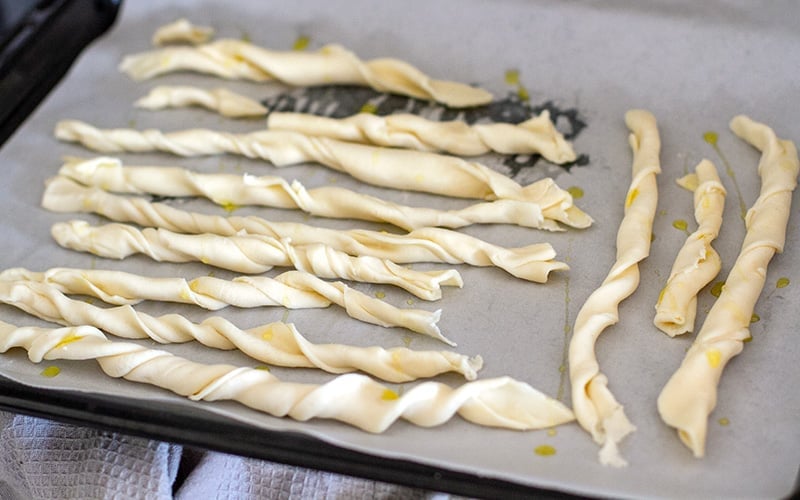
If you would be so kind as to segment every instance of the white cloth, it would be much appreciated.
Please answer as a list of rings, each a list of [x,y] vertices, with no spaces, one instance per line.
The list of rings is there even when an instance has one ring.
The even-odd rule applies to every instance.
[[[201,498],[228,499],[247,499],[336,498],[359,499],[387,498],[396,499],[429,499],[439,495],[422,490],[221,453],[198,450],[177,445],[15,414],[0,411],[0,500],[77,499],[169,499],[184,500]]]

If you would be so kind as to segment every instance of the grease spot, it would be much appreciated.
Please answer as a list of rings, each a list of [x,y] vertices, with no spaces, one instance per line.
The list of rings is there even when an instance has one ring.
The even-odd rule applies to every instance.
[[[44,377],[51,378],[55,377],[60,374],[61,370],[58,366],[49,366],[45,368],[39,373]]]
[[[535,453],[540,456],[551,456],[556,454],[556,450],[553,446],[544,444],[546,445],[540,445],[533,449]]]
[[[577,200],[583,198],[584,194],[584,190],[581,188],[577,186],[572,186],[567,189],[567,192],[571,195],[573,199]]]
[[[790,279],[786,277],[782,277],[777,280],[776,284],[776,288],[780,289],[788,287],[790,284]]]
[[[721,294],[723,289],[724,289],[725,283],[724,281],[716,281],[712,286],[710,290],[711,295],[718,298]]]
[[[302,51],[306,50],[309,45],[310,41],[310,37],[305,35],[300,35],[295,41],[292,46],[292,50],[297,51]]]

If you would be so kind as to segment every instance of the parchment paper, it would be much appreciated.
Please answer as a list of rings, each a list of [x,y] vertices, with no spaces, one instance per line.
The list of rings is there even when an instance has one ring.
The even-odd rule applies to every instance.
[[[342,446],[382,456],[398,457],[535,486],[610,496],[696,497],[781,497],[791,492],[800,462],[800,371],[798,367],[799,205],[795,194],[786,252],[774,258],[751,331],[754,339],[724,372],[717,407],[710,419],[706,458],[697,461],[658,417],[654,401],[693,337],[670,339],[651,326],[655,301],[686,234],[672,226],[680,218],[694,230],[691,195],[674,182],[705,156],[717,164],[729,193],[723,229],[716,246],[723,258],[722,281],[736,256],[745,230],[739,204],[750,206],[758,192],[756,165],[760,154],[728,133],[727,122],[740,112],[771,125],[782,138],[800,139],[796,110],[799,37],[794,23],[800,10],[795,2],[591,2],[442,0],[435,2],[314,1],[285,3],[188,1],[126,3],[116,27],[84,54],[64,81],[0,152],[3,251],[0,266],[42,270],[55,266],[121,269],[157,276],[199,276],[211,271],[201,265],[165,265],[138,258],[115,262],[61,249],[48,236],[51,223],[76,218],[100,222],[100,217],[49,213],[38,206],[45,179],[55,174],[64,155],[91,156],[84,148],[58,143],[51,134],[57,120],[74,117],[100,126],[175,129],[199,126],[246,132],[263,126],[263,121],[229,121],[202,110],[150,112],[132,109],[131,103],[157,84],[221,85],[269,102],[302,108],[320,95],[275,84],[232,83],[184,73],[137,84],[115,70],[123,55],[147,49],[154,29],[181,16],[217,28],[219,36],[244,37],[264,46],[288,50],[299,36],[309,36],[311,49],[335,41],[366,58],[392,56],[407,60],[432,76],[479,84],[493,92],[497,100],[514,103],[519,89],[505,80],[506,71],[515,69],[530,98],[528,110],[548,105],[559,111],[558,128],[572,135],[582,163],[565,170],[535,158],[487,156],[479,160],[510,174],[524,184],[550,174],[562,187],[579,187],[586,194],[576,202],[597,220],[591,229],[557,234],[506,226],[471,227],[464,231],[507,247],[549,240],[572,269],[541,285],[517,280],[499,270],[459,267],[466,283],[462,290],[448,289],[438,304],[414,303],[417,307],[444,309],[440,327],[467,354],[481,354],[487,362],[481,377],[512,375],[570,404],[564,357],[574,315],[614,262],[614,241],[630,176],[631,157],[622,115],[632,107],[648,108],[658,117],[663,142],[659,208],[651,256],[643,263],[640,289],[620,307],[621,323],[607,330],[598,341],[598,358],[613,391],[638,429],[621,447],[631,466],[617,470],[599,465],[596,445],[575,423],[560,427],[554,433],[489,430],[455,419],[439,428],[421,429],[400,421],[380,436],[325,421],[301,423],[261,415],[234,404],[201,404],[205,408],[270,429],[301,431]],[[312,311],[219,311],[244,328],[282,319],[295,322],[302,333],[314,341],[435,349],[447,346],[405,331],[362,325],[335,308]],[[154,154],[122,156],[127,164],[183,165],[197,170],[282,175],[311,187],[333,183],[408,204],[456,207],[464,202],[367,187],[315,164],[278,170],[264,163],[226,156],[188,160]],[[105,377],[93,362],[56,362],[62,374],[50,380],[19,351],[0,356],[0,374],[25,384],[106,393],[157,401],[182,401],[163,391]],[[236,353],[214,352],[195,343],[168,348],[197,361],[260,365]],[[322,382],[330,377],[314,370],[272,370],[286,380]],[[154,314],[173,310],[199,320],[212,314],[189,307],[146,304],[141,308]],[[404,307],[409,296],[386,287],[354,285],[367,293],[384,292],[388,301]],[[309,221],[302,214],[268,209],[240,209],[278,220]],[[42,323],[3,305],[0,316],[19,325]],[[719,147],[732,172],[702,136],[707,130],[719,133]],[[179,203],[181,207],[222,214],[223,210],[198,200]],[[311,223],[333,227],[381,227],[360,223],[312,219]],[[714,301],[707,288],[700,297],[699,321]],[[533,449],[546,443],[558,450],[554,456],[538,456]],[[436,116],[442,109],[411,103],[413,111]],[[789,287],[775,287],[780,277],[790,278]],[[457,376],[443,376],[444,383],[461,383]]]

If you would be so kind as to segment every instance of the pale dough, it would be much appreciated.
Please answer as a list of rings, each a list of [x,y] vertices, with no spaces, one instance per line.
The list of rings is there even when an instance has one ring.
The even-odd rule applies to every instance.
[[[677,429],[680,438],[696,457],[702,457],[705,452],[708,417],[716,405],[717,389],[723,371],[728,362],[743,350],[743,342],[750,337],[749,328],[754,308],[765,283],[768,265],[775,253],[783,251],[793,191],[796,187],[800,165],[796,148],[792,141],[778,139],[772,129],[745,116],[740,115],[731,120],[730,127],[735,134],[762,152],[758,168],[761,184],[759,197],[748,211],[745,222],[747,229],[740,253],[730,271],[720,295],[712,307],[681,365],[668,381],[658,398],[658,410],[665,423]]]
[[[707,160],[702,160],[696,167],[696,172],[679,179],[678,183],[694,193],[694,210],[698,228],[688,238],[676,257],[669,277],[656,305],[655,325],[671,337],[693,331],[696,316],[697,294],[705,286],[719,273],[721,266],[720,257],[711,244],[718,235],[721,227],[726,191],[713,164]]]
[[[118,223],[92,227],[85,220],[54,223],[50,232],[58,244],[66,248],[108,258],[122,259],[135,254],[142,254],[161,262],[201,262],[208,265],[247,274],[259,274],[278,266],[287,266],[326,278],[338,278],[356,281],[397,286],[424,300],[436,300],[442,297],[441,286],[463,286],[463,282],[457,270],[429,271],[417,271],[396,264],[388,260],[369,256],[354,257],[319,243],[296,245],[287,239],[279,240],[265,235],[241,233],[230,236],[211,234],[181,234],[161,228],[140,228]]]
[[[323,136],[345,141],[426,151],[444,152],[462,156],[477,156],[492,152],[507,154],[540,154],[549,161],[559,164],[575,161],[576,155],[571,145],[556,128],[550,118],[549,112],[545,110],[538,116],[518,124],[496,123],[470,125],[462,121],[435,122],[413,114],[396,114],[385,116],[363,113],[340,119],[301,113],[271,112],[267,118],[268,129],[293,131],[313,136]]]
[[[350,143],[322,137],[315,137],[288,131],[259,131],[246,134],[237,134],[206,129],[194,129],[165,133],[158,130],[108,129],[102,130],[80,121],[66,120],[56,124],[55,135],[60,140],[80,143],[90,149],[105,153],[162,151],[181,156],[196,156],[229,153],[268,160],[277,167],[308,162],[316,162],[335,170],[346,173],[363,182],[378,186],[464,198],[492,200],[512,200],[538,202],[542,196],[551,192],[554,180],[546,178],[524,187],[508,177],[484,165],[452,156]],[[591,223],[591,218],[574,205],[570,194],[561,190],[562,207],[577,226]]]
[[[253,205],[292,209],[297,208],[313,215],[331,218],[348,218],[389,223],[407,230],[425,227],[459,228],[477,223],[504,223],[556,231],[562,229],[558,222],[582,228],[587,227],[591,220],[581,219],[573,221],[564,207],[571,198],[569,194],[553,183],[542,193],[538,202],[528,201],[502,200],[472,205],[461,209],[447,210],[399,205],[385,200],[335,186],[326,186],[308,190],[298,181],[288,182],[281,177],[225,174],[205,174],[178,167],[154,166],[123,166],[119,159],[106,157],[88,159],[68,159],[58,173],[86,185],[117,193],[150,194],[172,197],[201,196],[225,207]]]
[[[340,282],[329,282],[302,271],[288,271],[273,278],[262,276],[240,276],[230,280],[208,276],[201,276],[188,281],[183,278],[157,278],[110,270],[55,268],[42,272],[33,272],[19,267],[0,272],[0,280],[11,281],[22,280],[44,282],[53,286],[63,293],[93,296],[114,305],[135,304],[144,300],[187,303],[211,310],[218,310],[231,305],[242,308],[280,306],[292,309],[323,308],[335,303],[344,309],[352,318],[386,327],[401,327],[440,339],[444,338],[436,325],[440,316],[440,311],[431,312],[418,309],[399,309],[386,302],[362,293]]]
[[[214,29],[209,27],[195,25],[183,18],[158,28],[152,38],[153,45],[160,46],[179,43],[186,43],[194,45],[202,44],[207,42],[214,36]]]
[[[225,350],[238,349],[255,360],[278,366],[317,368],[333,373],[360,370],[388,381],[401,382],[453,371],[471,379],[476,377],[476,372],[483,365],[480,357],[472,358],[448,351],[416,351],[405,348],[358,347],[339,344],[313,344],[299,334],[293,325],[278,322],[243,330],[220,316],[213,316],[195,324],[179,314],[168,314],[156,317],[136,310],[130,304],[107,308],[68,298],[53,285],[25,280],[11,281],[1,280],[0,285],[0,302],[16,307],[44,320],[68,326],[91,325],[118,337],[133,339],[149,338],[162,344],[183,343],[195,340],[207,347]]]
[[[338,45],[328,45],[315,52],[303,51],[277,51],[269,50],[241,40],[222,39],[210,43],[193,47],[167,47],[124,57],[119,66],[120,70],[137,80],[149,79],[162,74],[181,71],[190,71],[208,74],[228,79],[242,79],[256,81],[276,80],[289,85],[301,87],[338,84],[366,86],[379,91],[435,101],[456,108],[483,105],[492,101],[492,95],[485,90],[456,82],[432,79],[410,64],[396,59],[386,58],[362,61],[353,53]]]
[[[25,349],[31,361],[66,359],[80,360],[95,359],[106,374],[160,387],[194,400],[216,401],[233,400],[252,408],[279,417],[288,416],[302,422],[316,417],[334,419],[370,432],[382,432],[400,417],[424,428],[441,425],[458,413],[462,418],[479,425],[521,430],[548,428],[574,420],[572,412],[562,404],[524,383],[505,377],[468,382],[454,389],[438,382],[424,382],[399,394],[366,376],[358,374],[339,375],[329,382],[321,385],[282,382],[268,371],[227,365],[205,365],[136,344],[110,341],[98,329],[87,326],[50,329],[16,326],[0,321],[0,353],[16,347]]]
[[[208,233],[232,236],[242,231],[270,236],[276,239],[288,239],[296,245],[320,243],[354,256],[371,256],[399,263],[430,262],[498,267],[519,278],[542,283],[547,281],[550,272],[569,269],[565,263],[553,260],[557,254],[549,243],[539,243],[516,248],[503,248],[466,234],[441,228],[424,228],[401,234],[357,229],[342,231],[290,222],[274,222],[253,216],[220,216],[184,211],[162,203],[152,203],[141,198],[117,196],[98,189],[84,187],[59,175],[49,181],[43,195],[42,206],[52,211],[97,213],[118,222],[132,222],[144,226],[153,226],[186,233]]]
[[[224,116],[233,118],[254,117],[260,117],[267,113],[267,109],[257,101],[248,97],[233,92],[223,88],[217,88],[209,90],[188,86],[158,86],[150,90],[147,95],[139,99],[134,103],[136,107],[152,110],[181,107],[200,106],[215,111]]]
[[[618,444],[636,428],[626,418],[622,404],[618,403],[607,386],[608,380],[600,370],[595,351],[595,342],[604,329],[618,322],[618,305],[635,291],[639,283],[638,263],[648,256],[658,195],[655,175],[661,172],[659,159],[660,141],[656,121],[652,114],[643,110],[631,110],[626,113],[625,120],[631,132],[629,140],[633,153],[632,180],[625,199],[625,214],[618,229],[616,261],[603,283],[589,297],[576,316],[568,354],[573,407],[579,424],[602,446],[599,457],[602,464],[620,467],[628,464],[619,453]]]

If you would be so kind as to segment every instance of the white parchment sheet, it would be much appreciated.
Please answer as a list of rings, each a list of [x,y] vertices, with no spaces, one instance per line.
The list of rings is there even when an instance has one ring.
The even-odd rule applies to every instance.
[[[297,422],[261,415],[234,404],[197,404],[265,428],[305,432],[345,447],[378,455],[403,458],[530,485],[612,496],[697,497],[779,497],[790,493],[800,462],[800,379],[797,324],[800,319],[800,199],[795,193],[786,251],[773,260],[751,330],[753,339],[724,372],[717,407],[710,418],[706,458],[697,461],[658,417],[654,401],[693,338],[670,339],[653,327],[654,303],[686,234],[672,225],[682,219],[694,230],[691,195],[674,182],[704,157],[716,163],[729,194],[722,233],[716,244],[723,260],[722,280],[737,255],[745,231],[740,209],[755,201],[759,186],[756,171],[759,153],[733,136],[726,124],[740,112],[772,126],[781,138],[800,140],[797,110],[800,39],[795,23],[800,11],[796,2],[588,2],[455,0],[396,2],[338,1],[273,2],[221,1],[126,2],[115,28],[86,51],[60,86],[0,151],[0,233],[4,242],[0,266],[41,270],[57,266],[121,269],[156,276],[197,276],[210,273],[203,265],[163,265],[142,258],[111,261],[60,249],[48,234],[53,222],[78,218],[100,223],[100,217],[49,213],[39,206],[45,179],[55,174],[64,155],[91,156],[87,149],[57,142],[51,133],[57,120],[75,117],[99,126],[173,129],[204,127],[246,132],[265,126],[261,120],[231,121],[199,109],[152,112],[134,109],[131,103],[158,83],[225,87],[276,104],[313,107],[318,94],[273,83],[226,82],[208,77],[180,73],[137,84],[115,69],[123,55],[148,49],[153,30],[182,16],[217,29],[219,37],[247,38],[264,47],[289,50],[300,36],[308,36],[311,48],[338,42],[366,59],[393,55],[436,77],[479,84],[506,102],[516,102],[520,89],[505,78],[514,69],[529,97],[529,110],[550,104],[561,130],[572,135],[582,163],[567,170],[534,158],[487,155],[479,160],[512,175],[523,184],[551,175],[562,188],[579,187],[585,194],[576,202],[597,221],[590,229],[552,233],[500,225],[468,228],[465,232],[508,247],[548,241],[572,268],[542,285],[518,280],[497,269],[457,266],[465,281],[464,289],[447,289],[438,304],[414,302],[415,307],[444,310],[440,326],[464,354],[481,354],[486,362],[480,377],[511,375],[569,404],[569,385],[563,365],[575,313],[613,265],[615,237],[630,176],[631,158],[623,116],[629,108],[648,108],[658,118],[663,145],[659,203],[650,258],[641,264],[641,287],[620,306],[620,322],[602,334],[596,350],[611,388],[638,430],[621,444],[630,466],[621,470],[600,466],[593,440],[574,423],[548,431],[522,432],[485,429],[456,418],[441,427],[423,430],[401,421],[379,436],[327,421]],[[219,310],[243,328],[286,318],[312,341],[443,349],[443,343],[397,329],[384,329],[356,322],[335,307],[315,311]],[[309,188],[333,183],[404,203],[456,207],[465,202],[368,187],[316,164],[277,169],[265,163],[227,156],[185,160],[163,154],[122,155],[126,165],[180,165],[203,171],[277,175],[300,180]],[[105,377],[93,362],[55,362],[62,374],[48,379],[19,350],[0,356],[0,373],[24,384],[82,390],[160,401],[181,401],[164,391]],[[193,343],[165,348],[198,361],[258,365],[237,353],[215,352]],[[358,222],[317,220],[289,211],[242,208],[238,213],[338,227],[382,228]],[[325,382],[329,376],[311,370],[273,369],[284,380]],[[148,304],[141,307],[151,313],[180,312],[198,321],[213,314],[188,307]],[[405,307],[409,295],[381,286],[353,285],[371,295],[381,291],[391,303]],[[43,324],[5,305],[0,316],[16,324]],[[221,208],[197,200],[172,203],[194,210],[225,214]],[[715,299],[706,288],[698,300],[700,321]],[[557,449],[554,456],[539,456],[533,450],[544,443]],[[718,133],[718,152],[702,139],[707,131]],[[435,115],[438,109],[421,103],[413,111]],[[445,375],[437,380],[455,385],[460,378]],[[776,287],[779,278],[789,278],[788,287]]]

